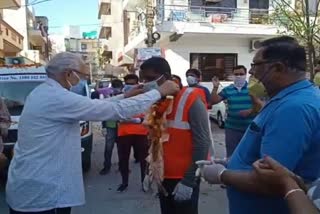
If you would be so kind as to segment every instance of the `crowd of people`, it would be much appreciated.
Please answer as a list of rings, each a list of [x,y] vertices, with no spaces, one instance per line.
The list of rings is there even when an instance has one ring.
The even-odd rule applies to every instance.
[[[171,74],[170,66],[164,58],[153,57],[145,61],[140,68],[141,78],[132,73],[124,77],[124,83],[119,79],[112,80],[110,88],[102,93],[96,90],[90,99],[70,92],[70,88],[75,86],[87,76],[87,69],[84,62],[77,55],[70,53],[59,53],[46,66],[48,80],[35,89],[28,97],[19,123],[18,141],[14,149],[14,155],[9,168],[6,196],[11,213],[67,214],[71,212],[72,207],[85,204],[83,181],[81,166],[81,152],[79,128],[79,121],[102,121],[102,132],[105,137],[104,163],[100,175],[106,175],[110,171],[113,148],[116,143],[118,154],[118,165],[121,176],[121,183],[116,191],[123,192],[127,190],[129,183],[129,159],[133,147],[135,161],[141,165],[141,190],[146,191],[143,184],[146,178],[148,164],[146,160],[150,143],[147,127],[143,124],[146,113],[153,104],[162,102],[167,95],[174,96],[171,110],[165,117],[165,125],[168,136],[163,142],[163,179],[159,193],[161,214],[197,214],[201,180],[226,187],[230,214],[266,214],[275,213],[284,214],[319,213],[320,203],[320,94],[320,63],[315,68],[315,76],[312,81],[306,80],[306,57],[304,48],[298,44],[294,38],[283,36],[263,41],[253,60],[250,70],[240,64],[233,69],[234,83],[220,90],[220,82],[215,76],[212,81],[213,87],[212,92],[200,85],[202,72],[194,68],[186,71],[187,86],[183,86],[180,76]],[[213,105],[222,101],[227,102],[228,107],[225,128],[226,160],[215,159],[208,110]],[[0,124],[6,124],[11,120],[0,102],[1,117]],[[5,134],[5,127],[0,126],[1,137]],[[247,82],[247,72],[251,75]]]

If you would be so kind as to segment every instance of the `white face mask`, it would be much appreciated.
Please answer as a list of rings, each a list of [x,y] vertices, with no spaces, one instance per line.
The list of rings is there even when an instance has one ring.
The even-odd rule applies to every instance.
[[[236,88],[240,88],[241,89],[246,83],[246,75],[241,75],[243,76],[235,76],[234,79],[234,84]]]
[[[187,76],[187,82],[189,86],[193,86],[198,84],[198,81],[196,77],[191,76]]]
[[[159,78],[153,81],[145,83],[144,84],[143,88],[144,92],[147,92],[153,89],[158,89],[159,87],[158,83],[157,83],[163,76],[162,74]]]

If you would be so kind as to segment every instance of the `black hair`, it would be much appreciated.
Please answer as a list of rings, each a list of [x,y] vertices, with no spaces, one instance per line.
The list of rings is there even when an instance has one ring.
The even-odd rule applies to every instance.
[[[288,36],[279,36],[281,37],[277,37],[265,40],[266,41],[261,42],[260,47],[264,49],[263,50],[262,55],[265,60],[272,61],[280,61],[284,63],[290,68],[294,69],[298,69],[301,73],[301,71],[305,71],[306,67],[306,54],[305,49],[301,46],[299,44],[295,38]]]
[[[172,75],[172,79],[174,79],[174,78],[179,80],[179,86],[181,90],[183,87],[181,78],[177,75]]]
[[[182,82],[181,78],[177,75],[174,75],[173,73],[172,77],[177,79],[181,82]]]
[[[243,65],[237,65],[239,66],[235,66],[233,69],[233,71],[236,70],[242,69],[246,72],[244,73],[247,73],[247,68]]]
[[[139,77],[135,74],[129,74],[125,76],[124,79],[125,83],[127,80],[135,80],[138,84],[139,80]]]
[[[122,88],[123,86],[123,82],[119,79],[115,79],[111,81],[111,86],[114,88]]]
[[[140,67],[140,68],[142,71],[147,69],[151,69],[155,72],[159,74],[164,75],[168,78],[171,77],[171,69],[169,64],[166,59],[165,59],[161,57],[153,57],[151,58],[150,58],[144,62],[143,63]]]
[[[191,73],[195,75],[199,78],[201,77],[201,71],[197,69],[193,68],[189,69],[188,69],[186,73],[186,74]]]

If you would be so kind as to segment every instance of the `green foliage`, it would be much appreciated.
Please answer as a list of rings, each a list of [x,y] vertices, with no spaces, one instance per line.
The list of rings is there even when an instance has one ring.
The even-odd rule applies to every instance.
[[[294,7],[290,0],[273,0],[272,4],[274,11],[270,18],[271,22],[279,27],[279,33],[281,34],[290,35],[296,38],[301,44],[305,46],[308,60],[307,65],[307,70],[310,71],[311,77],[313,77],[313,67],[314,63],[317,58],[319,52],[320,44],[320,38],[319,11],[311,12],[312,11],[305,8],[310,8],[309,4],[309,0],[296,0]],[[317,7],[319,10],[319,5],[320,1],[317,1],[316,9]]]

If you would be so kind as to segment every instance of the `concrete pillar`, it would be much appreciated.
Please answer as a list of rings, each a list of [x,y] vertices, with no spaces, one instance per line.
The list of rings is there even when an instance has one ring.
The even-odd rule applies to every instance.
[[[238,11],[234,18],[239,18],[240,21],[238,21],[242,24],[249,24],[250,11],[249,10],[249,1],[251,0],[237,0],[237,6],[238,10],[236,11]]]

